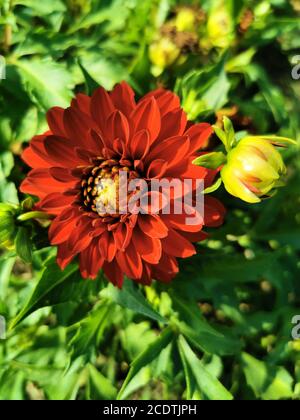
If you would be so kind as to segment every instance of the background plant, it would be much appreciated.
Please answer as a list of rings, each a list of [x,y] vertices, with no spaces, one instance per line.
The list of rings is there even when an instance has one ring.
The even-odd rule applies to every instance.
[[[0,82],[0,200],[3,204],[0,208],[0,312],[9,322],[8,338],[0,343],[0,399],[112,399],[116,398],[185,399],[295,399],[300,397],[300,343],[291,339],[292,318],[299,313],[300,293],[299,273],[300,225],[299,195],[300,163],[297,148],[291,148],[284,152],[288,168],[288,186],[280,190],[275,197],[260,204],[250,206],[228,196],[222,188],[217,191],[228,210],[226,224],[200,245],[198,255],[182,264],[180,274],[170,287],[156,284],[150,288],[141,288],[128,281],[120,292],[100,277],[94,282],[82,281],[75,263],[61,273],[54,260],[55,249],[47,247],[47,222],[35,217],[21,217],[32,209],[32,200],[18,194],[18,186],[28,170],[20,158],[21,151],[32,136],[45,130],[45,111],[52,106],[67,106],[75,92],[90,91],[99,83],[108,89],[121,80],[128,80],[140,96],[160,84],[180,94],[184,109],[193,121],[207,121],[220,126],[224,116],[230,117],[238,134],[275,133],[286,137],[299,138],[299,109],[300,83],[291,77],[293,56],[299,54],[300,44],[299,1],[273,0],[196,1],[154,0],[43,0],[0,0],[0,52],[6,59],[6,79]]]

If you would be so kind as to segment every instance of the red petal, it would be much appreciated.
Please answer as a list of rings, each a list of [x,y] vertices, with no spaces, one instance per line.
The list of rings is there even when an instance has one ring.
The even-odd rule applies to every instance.
[[[122,287],[123,283],[124,276],[122,271],[116,261],[115,261],[111,263],[105,262],[103,264],[103,269],[105,274],[111,282],[115,285],[120,288]]]
[[[110,262],[114,259],[116,252],[116,245],[113,234],[109,232],[105,231],[103,235],[101,235],[101,237],[99,241],[100,252],[102,256],[106,261]]]
[[[37,196],[43,198],[47,195],[51,193],[60,192],[64,192],[67,188],[74,187],[76,183],[73,177],[73,182],[69,182],[63,183],[52,178],[51,174],[50,169],[34,169],[30,171],[26,178],[22,183],[20,187],[20,191]]]
[[[150,264],[144,262],[143,265],[143,270],[142,275],[140,279],[138,279],[138,282],[144,285],[150,285],[152,281],[152,274],[151,265],[148,265]]]
[[[134,160],[142,160],[147,154],[149,150],[150,144],[150,138],[149,134],[147,130],[143,130],[138,132],[133,136],[129,146],[130,147],[131,155]]]
[[[76,177],[72,175],[71,170],[67,168],[57,167],[51,167],[53,168],[49,168],[49,172],[52,177],[57,181],[61,183],[66,183],[72,185],[73,185],[80,180]]]
[[[161,113],[161,116],[163,116],[169,112],[180,107],[180,101],[179,97],[172,92],[167,90],[162,89],[158,89],[148,93],[143,99],[149,98],[149,97],[153,96],[156,100]]]
[[[179,108],[170,112],[163,117],[161,121],[161,130],[157,142],[158,142],[170,137],[183,135],[186,127],[187,119],[186,115],[183,110]]]
[[[153,266],[153,277],[158,280],[164,282],[170,282],[178,272],[179,271],[178,266],[178,264],[175,258],[169,255],[163,254],[160,262],[157,266]]]
[[[206,196],[204,206],[204,222],[206,226],[213,227],[217,227],[221,225],[223,223],[225,214],[226,212],[225,208],[221,202],[215,198],[210,196]]]
[[[151,162],[156,159],[163,159],[169,163],[168,167],[172,167],[178,164],[178,161],[182,161],[185,157],[189,150],[190,144],[189,140],[187,136],[176,136],[167,139],[160,143],[155,143],[152,148],[150,154],[146,157],[146,162]]]
[[[202,227],[203,223],[203,219],[201,215],[200,214],[196,214],[194,219],[193,215],[181,214],[171,214],[167,215],[161,215],[162,219],[167,226],[171,228],[173,228],[177,230],[191,232],[198,232]],[[189,224],[188,222],[188,218],[192,218],[193,216],[193,224]]]
[[[31,147],[27,147],[23,152],[21,158],[22,156],[22,160],[30,167],[33,168],[50,167],[51,165],[35,153]]]
[[[135,132],[145,129],[147,129],[149,133],[150,137],[150,142],[153,143],[158,136],[161,128],[161,118],[159,109],[155,99],[153,97],[148,100],[143,100],[138,104],[136,108],[131,115],[134,125]]]
[[[49,230],[49,238],[52,245],[57,245],[67,241],[75,228],[79,217],[73,209],[66,209],[62,214],[55,219],[52,223]]]
[[[63,243],[58,246],[57,259],[57,263],[63,271],[72,260],[75,256],[74,254],[70,253],[68,249],[67,242]]]
[[[168,234],[168,229],[164,223],[162,221],[159,216],[155,215],[140,215],[138,219],[138,224],[141,230],[147,235],[153,238],[165,238]]]
[[[91,98],[87,95],[80,93],[76,95],[76,99],[73,99],[72,103],[72,107],[73,107],[88,115],[90,114],[90,110]]]
[[[135,95],[134,91],[132,89],[126,82],[122,81],[121,83],[116,85],[113,90],[110,94],[110,97],[116,109],[118,109],[127,117],[129,117],[131,113],[134,109],[136,107],[135,98],[134,100]]]
[[[187,258],[195,254],[196,252],[194,246],[181,235],[174,230],[170,228],[168,236],[166,238],[162,239],[162,244],[164,252],[175,257]]]
[[[41,135],[43,136],[36,136],[31,140],[30,145],[27,149],[25,149],[22,155],[23,160],[29,167],[34,168],[46,168],[51,166],[52,165],[48,162],[46,153],[44,147],[44,140],[48,137],[45,135]]]
[[[49,127],[52,133],[57,135],[60,136],[65,137],[66,135],[63,120],[64,109],[60,107],[53,107],[47,112],[46,116]]]
[[[47,160],[54,166],[74,168],[75,167],[86,163],[86,161],[79,158],[75,151],[73,146],[69,143],[67,139],[54,136],[48,136],[45,141],[44,145],[47,155]]]
[[[106,121],[109,116],[115,109],[115,107],[109,95],[105,89],[100,86],[93,94],[91,100],[91,114],[94,120],[102,131],[105,129],[105,125]]]
[[[135,229],[132,237],[133,243],[138,252],[141,256],[143,260],[151,264],[157,264],[160,259],[162,254],[162,250],[161,241],[156,238],[151,238],[150,236],[146,235],[139,229]]]
[[[209,235],[205,232],[204,231],[200,231],[198,232],[181,232],[181,235],[185,237],[188,241],[193,242],[200,242],[208,238]]]
[[[209,138],[213,132],[213,130],[210,124],[204,123],[199,123],[201,124],[196,124],[194,125],[185,132],[185,135],[188,135],[190,139],[190,143],[191,145],[190,150],[190,154],[194,153],[200,149],[206,146],[209,139]]]
[[[158,179],[162,178],[166,171],[168,167],[168,162],[162,159],[155,159],[157,160],[153,160],[150,164],[147,171],[147,178],[149,179],[158,178]]]
[[[37,208],[45,211],[50,214],[56,215],[60,214],[62,210],[68,206],[70,206],[74,201],[74,196],[57,193],[56,192],[48,195],[44,198],[37,204]]]
[[[134,244],[130,244],[127,248],[125,252],[119,251],[117,252],[116,257],[121,269],[129,278],[133,279],[137,279],[141,277],[142,276],[143,266],[141,258],[137,251],[133,245]]]
[[[84,114],[76,108],[69,107],[64,112],[64,122],[65,130],[72,143],[76,146],[84,148],[88,146],[87,139],[89,135],[89,130],[97,127],[91,118]]]
[[[87,249],[80,253],[79,258],[80,266],[80,270],[83,278],[88,278],[95,279],[97,276],[99,271],[103,264],[103,260],[100,255],[97,240],[94,241]]]
[[[153,190],[140,195],[140,196],[136,203],[138,207],[137,207],[136,211],[131,210],[136,214],[140,213],[150,215],[156,215],[163,209],[167,206],[169,202],[166,194],[162,194],[162,192]]]
[[[132,230],[127,223],[119,223],[117,229],[113,232],[115,241],[116,243],[117,249],[122,250],[124,251],[127,247],[132,237]]]
[[[77,253],[81,252],[89,246],[93,239],[91,235],[89,234],[93,231],[92,224],[92,219],[88,217],[84,216],[78,222],[76,226],[76,229],[73,234],[70,238],[68,242],[69,248],[73,253]]]
[[[111,114],[107,120],[106,124],[106,128],[104,134],[106,137],[112,141],[117,138],[124,142],[125,143],[127,143],[129,138],[129,126],[127,118],[119,111],[117,110]]]

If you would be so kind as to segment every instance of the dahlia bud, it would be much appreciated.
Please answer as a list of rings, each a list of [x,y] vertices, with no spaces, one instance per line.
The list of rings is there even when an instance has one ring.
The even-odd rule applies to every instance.
[[[26,211],[31,209],[34,203],[30,197],[29,197],[23,201],[20,206],[10,204],[0,203],[0,247],[15,251],[18,256],[25,262],[31,262],[32,254],[32,243],[31,239],[32,235],[32,231],[30,222],[34,219],[38,220],[39,218],[44,219],[46,218],[44,212],[34,211]],[[46,215],[47,219],[50,216]]]
[[[16,230],[15,223],[15,207],[8,204],[0,203],[0,247],[11,248],[13,247]]]
[[[234,36],[233,21],[225,1],[223,0],[214,0],[208,19],[207,26],[207,32],[210,43],[214,47],[224,48],[228,47],[231,43]]]
[[[256,203],[260,202],[262,197],[270,195],[276,187],[284,185],[282,181],[282,177],[286,172],[286,168],[280,153],[276,149],[269,137],[258,137],[250,136],[242,139],[227,155],[227,162],[221,170],[221,177],[226,189],[230,194],[239,198],[248,203]]]
[[[175,25],[176,29],[180,32],[191,32],[195,31],[196,28],[197,18],[195,11],[191,8],[187,7],[184,7],[180,8],[176,16],[175,21]]]
[[[180,55],[180,50],[172,41],[172,40],[167,37],[162,37],[161,39],[154,42],[149,48],[149,57],[151,61],[154,65],[152,71],[155,76],[159,76],[164,70],[175,62]]]

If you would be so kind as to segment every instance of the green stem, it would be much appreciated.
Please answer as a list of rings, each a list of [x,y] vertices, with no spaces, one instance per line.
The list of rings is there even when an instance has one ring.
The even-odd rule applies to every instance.
[[[12,42],[12,26],[10,23],[6,23],[4,27],[4,35],[3,44],[4,52],[7,53],[8,53]],[[9,1],[7,9],[4,11],[4,15],[7,16],[12,10],[12,1]]]
[[[6,23],[4,30],[4,50],[7,54],[9,51],[12,40],[12,29],[11,25],[7,24]]]
[[[19,221],[25,221],[33,219],[50,219],[51,217],[50,215],[44,212],[36,211],[32,211],[20,215],[17,219]]]

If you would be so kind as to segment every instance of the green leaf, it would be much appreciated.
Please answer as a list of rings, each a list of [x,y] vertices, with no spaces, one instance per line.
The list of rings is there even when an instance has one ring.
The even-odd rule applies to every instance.
[[[222,152],[211,152],[202,155],[196,158],[193,162],[193,164],[199,166],[204,167],[208,169],[212,169],[215,170],[219,168],[222,165],[226,163],[226,157],[224,153]]]
[[[104,296],[110,299],[114,302],[126,308],[150,318],[160,323],[166,324],[167,320],[161,316],[158,312],[154,310],[141,292],[138,288],[133,282],[126,279],[121,290],[109,284],[108,288],[103,291],[103,296]]]
[[[228,117],[224,116],[223,119],[224,131],[217,126],[218,125],[213,125],[214,131],[217,136],[222,142],[225,147],[226,151],[229,152],[232,148],[234,145],[236,141],[236,137],[235,132],[233,125],[231,121]]]
[[[68,344],[71,351],[71,361],[74,361],[78,356],[83,356],[85,361],[88,359],[98,343],[108,323],[111,322],[112,317],[113,305],[107,301],[102,301],[92,311],[88,316],[77,324],[69,327],[70,331],[76,328],[76,332]]]
[[[88,388],[88,398],[92,400],[115,400],[117,394],[117,390],[107,378],[92,365],[90,363],[88,366],[89,379]]]
[[[239,353],[241,346],[239,340],[233,338],[228,334],[226,335],[212,327],[204,318],[196,304],[192,302],[185,302],[177,297],[173,297],[174,309],[179,313],[179,319],[173,318],[172,321],[178,328],[181,333],[202,351],[212,354],[226,355]]]
[[[83,65],[82,66],[80,59],[78,63],[83,74],[84,75],[87,92],[88,95],[92,95],[92,94],[99,86],[99,85],[90,75]]]
[[[201,391],[200,391],[195,377],[184,355],[179,347],[178,349],[180,354],[181,360],[183,366],[186,384],[186,394],[185,396],[186,400],[201,400],[203,399]]]
[[[218,178],[217,178],[215,182],[209,187],[207,187],[204,191],[203,190],[204,194],[208,194],[212,193],[216,191],[221,187],[222,183],[222,178],[220,177]]]
[[[30,236],[30,234],[27,228],[21,227],[18,230],[16,237],[15,242],[16,251],[20,258],[25,262],[30,263],[32,259],[32,244]]]
[[[284,123],[288,117],[287,110],[285,104],[285,99],[283,94],[279,87],[271,82],[268,74],[262,66],[253,63],[248,66],[245,69],[246,72],[251,81],[257,83],[262,95],[273,114],[275,120],[279,125]]]
[[[231,121],[228,117],[224,116],[223,118],[223,122],[224,128],[226,134],[228,147],[231,149],[234,143],[235,137],[235,131],[233,127],[233,125]]]
[[[223,107],[227,103],[230,84],[224,69],[224,58],[217,65],[202,69],[203,70],[195,70],[185,76],[179,83],[179,92],[182,97],[182,104],[183,108],[187,113],[189,119],[193,120],[200,116],[205,116],[217,111]]]
[[[46,60],[31,60],[23,59],[21,60],[16,60],[14,63],[20,75],[24,88],[29,95],[31,100],[39,106],[46,110],[54,106],[58,106],[65,107],[69,106],[73,93],[74,82],[70,72],[61,64],[56,63],[48,59]]]
[[[242,73],[243,75],[246,66],[250,65],[253,59],[253,58],[257,51],[255,48],[249,48],[249,49],[235,56],[228,61],[226,65],[226,71],[230,73]]]
[[[15,319],[13,319],[9,328],[13,328],[26,317],[38,309],[48,306],[59,305],[64,303],[77,302],[82,302],[87,303],[91,297],[96,297],[102,287],[102,281],[100,278],[94,281],[85,281],[78,270],[77,264],[69,264],[65,270],[61,270],[53,257],[46,263],[46,267],[31,296],[28,301]]]
[[[89,76],[98,84],[109,90],[112,89],[115,84],[123,80],[128,80],[129,78],[127,70],[117,58],[113,56],[109,56],[107,57],[104,55],[99,56],[98,51],[97,54],[85,54],[81,57],[80,55],[80,62],[83,68],[88,69]],[[85,83],[86,80],[83,78]]]
[[[23,308],[15,318],[11,321],[10,325],[10,329],[12,329],[23,320],[23,319],[36,310],[42,307],[51,305],[51,293],[55,291],[56,288],[67,280],[76,276],[77,266],[74,264],[69,265],[66,269],[62,271],[52,259],[47,263],[47,264],[45,269],[33,292],[28,301]]]
[[[15,261],[16,257],[10,257],[10,258],[4,255],[5,256],[1,256],[0,261],[0,300],[5,300],[7,293],[10,277]]]
[[[125,394],[127,389],[130,385],[130,383],[133,379],[141,370],[147,366],[157,358],[161,353],[171,342],[173,338],[173,333],[171,329],[167,327],[154,342],[150,344],[148,348],[144,351],[132,362],[130,370],[126,378],[118,395],[117,399],[122,399]]]
[[[233,278],[237,283],[254,282],[262,276],[268,276],[270,270],[276,262],[276,256],[274,253],[258,253],[254,259],[246,259],[244,255],[235,254],[229,255],[221,255],[217,258],[214,256],[207,258],[205,264],[203,266],[201,274],[203,281],[214,281],[212,279],[231,282]]]
[[[64,4],[62,0],[55,0],[39,2],[35,0],[14,0],[14,5],[22,5],[34,10],[35,14],[41,16],[46,16],[51,13],[56,12],[62,12],[66,10],[66,6]]]
[[[9,176],[14,166],[14,159],[13,155],[10,151],[6,151],[0,154],[0,181],[6,180],[4,179]]]
[[[256,397],[265,400],[274,400],[285,399],[293,397],[293,379],[288,371],[282,367],[272,366],[262,361],[258,360],[249,354],[243,352],[242,357],[242,363],[247,382],[253,391]]]
[[[210,400],[231,400],[234,398],[229,391],[222,385],[220,381],[209,372],[205,367],[203,363],[199,360],[186,341],[181,335],[178,340],[179,351],[183,362],[190,370],[194,377],[194,381],[196,382],[200,392],[205,397]],[[189,379],[189,383],[191,383],[191,379]]]

